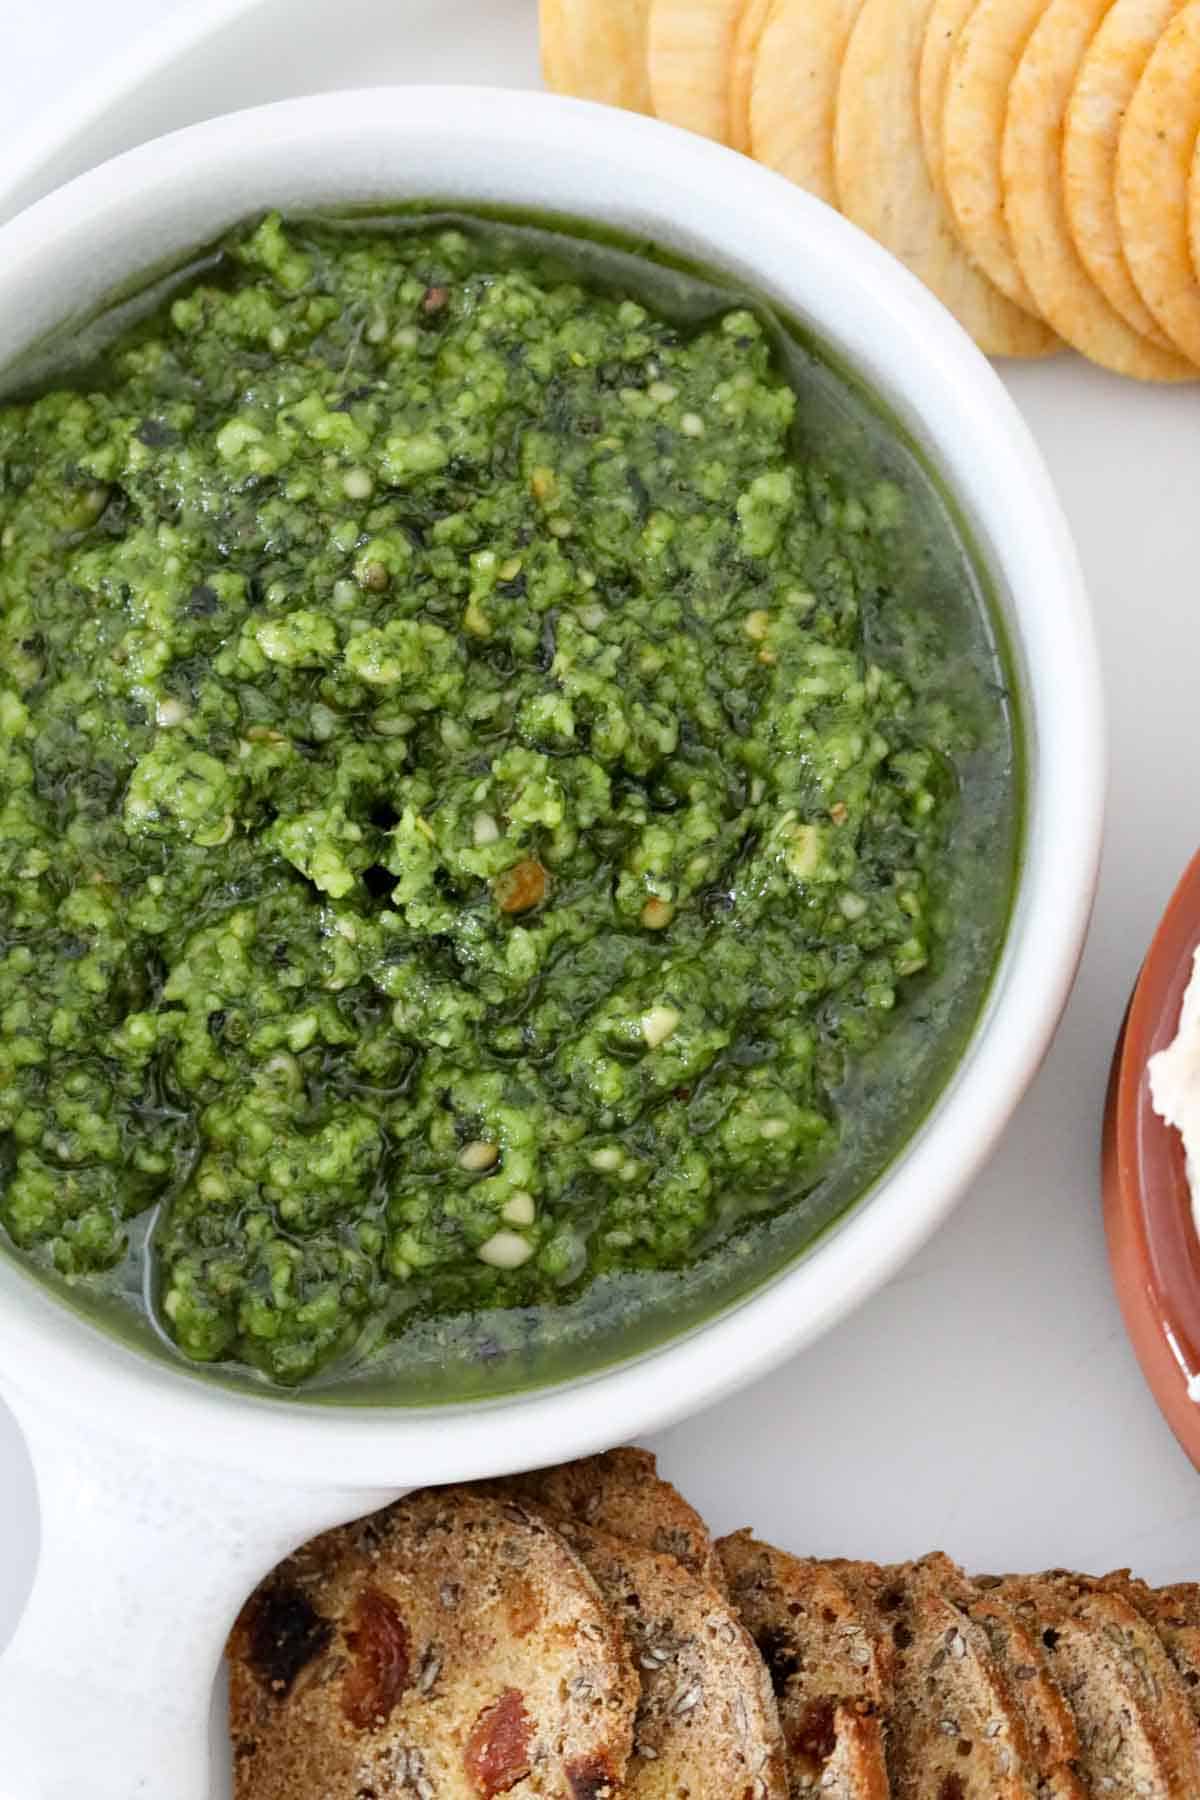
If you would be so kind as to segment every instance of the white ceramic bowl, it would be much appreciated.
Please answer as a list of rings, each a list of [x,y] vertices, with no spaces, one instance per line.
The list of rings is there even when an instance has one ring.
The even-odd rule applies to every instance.
[[[0,1257],[0,1371],[33,1450],[42,1506],[42,1549],[32,1600],[0,1672],[0,1798],[205,1800],[207,1699],[223,1633],[241,1597],[270,1562],[304,1536],[417,1483],[468,1477],[566,1457],[646,1432],[714,1400],[814,1339],[894,1272],[939,1223],[984,1159],[1040,1061],[1067,996],[1085,931],[1097,865],[1103,801],[1102,717],[1095,647],[1076,558],[1041,460],[998,379],[951,319],[900,266],[827,208],[741,157],[646,119],[522,92],[409,88],[329,95],[235,114],[155,141],[74,181],[0,230],[0,367],[66,316],[86,311],[131,275],[206,241],[254,210],[419,197],[535,208],[617,226],[731,274],[811,325],[894,408],[949,483],[989,564],[1012,638],[1026,700],[1030,789],[1027,849],[1010,940],[984,1016],[942,1099],[876,1192],[782,1276],[720,1318],[639,1360],[562,1388],[502,1402],[434,1412],[340,1409],[232,1393],[109,1341]]]

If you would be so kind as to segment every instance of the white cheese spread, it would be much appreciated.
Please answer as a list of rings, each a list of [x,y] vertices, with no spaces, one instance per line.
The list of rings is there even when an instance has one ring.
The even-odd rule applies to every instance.
[[[1200,951],[1194,953],[1192,975],[1183,1000],[1176,1036],[1170,1045],[1150,1059],[1148,1069],[1152,1102],[1155,1110],[1167,1123],[1177,1129],[1183,1138],[1189,1187],[1192,1193],[1193,1217],[1200,1232]]]

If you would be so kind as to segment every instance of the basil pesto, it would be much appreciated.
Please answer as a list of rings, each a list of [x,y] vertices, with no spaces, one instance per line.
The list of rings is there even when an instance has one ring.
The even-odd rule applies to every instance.
[[[187,1359],[242,1363],[285,1385],[365,1367],[497,1357],[559,1334],[655,1310],[669,1330],[709,1269],[752,1273],[755,1224],[785,1225],[791,1255],[887,1161],[930,1099],[971,1022],[1003,935],[1019,823],[1013,737],[991,625],[948,514],[882,428],[813,429],[864,404],[798,350],[792,371],[767,316],[728,297],[684,322],[624,284],[570,274],[542,246],[494,225],[284,223],[272,216],[232,240],[85,368],[0,406],[0,1223],[17,1251],[79,1292],[136,1297]]]

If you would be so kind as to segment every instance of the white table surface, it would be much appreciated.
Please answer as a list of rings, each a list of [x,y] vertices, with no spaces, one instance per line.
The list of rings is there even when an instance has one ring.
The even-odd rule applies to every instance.
[[[752,1389],[661,1437],[663,1462],[721,1530],[748,1522],[793,1549],[893,1559],[940,1546],[975,1568],[1132,1565],[1151,1580],[1200,1574],[1200,1482],[1162,1422],[1128,1347],[1108,1279],[1097,1182],[1098,1132],[1108,1061],[1130,985],[1159,912],[1200,834],[1200,591],[1200,390],[1139,390],[1064,357],[1052,366],[1011,370],[1006,379],[1044,449],[1079,543],[1095,606],[1111,706],[1113,768],[1108,845],[1096,919],[1078,986],[1051,1056],[991,1166],[948,1225],[893,1284],[825,1340]],[[219,103],[370,80],[463,77],[536,84],[532,0],[341,0],[319,20],[320,0],[292,0],[299,32],[278,35],[226,85]],[[0,168],[70,84],[150,24],[183,7],[174,0],[5,0],[0,69]],[[0,1405],[0,1645],[10,1633],[36,1551],[36,1504],[20,1438]]]

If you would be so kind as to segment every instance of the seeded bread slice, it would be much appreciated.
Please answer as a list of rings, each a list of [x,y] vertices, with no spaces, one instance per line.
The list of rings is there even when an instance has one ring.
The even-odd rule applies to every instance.
[[[598,1455],[485,1484],[487,1490],[511,1493],[654,1552],[674,1556],[683,1566],[721,1592],[725,1592],[725,1574],[704,1520],[671,1483],[658,1474],[655,1456],[641,1448],[623,1447]]]
[[[1081,1800],[1089,1793],[1076,1770],[1081,1748],[1076,1720],[1049,1668],[1040,1638],[998,1592],[969,1588],[965,1601],[971,1617],[983,1627],[1003,1682],[1022,1715],[1031,1752],[1046,1800]]]
[[[1081,1742],[1080,1771],[1094,1793],[1139,1800],[1194,1800],[1200,1788],[1200,1763],[1195,1724],[1184,1687],[1156,1631],[1126,1595],[1087,1578],[1056,1571],[1041,1576],[1004,1578],[998,1590],[1040,1634],[1050,1665],[1076,1717]]]
[[[235,1800],[494,1800],[500,1793],[521,1800],[608,1800],[619,1792],[629,1763],[639,1688],[624,1634],[576,1552],[534,1511],[453,1489],[415,1493],[381,1513],[318,1538],[272,1573],[243,1608],[229,1644]]]
[[[1119,1570],[1102,1577],[1097,1585],[1121,1595],[1153,1624],[1178,1675],[1194,1718],[1200,1721],[1200,1589],[1194,1584],[1182,1584],[1175,1589],[1156,1591],[1126,1570]],[[1199,1738],[1196,1745],[1200,1756]],[[1164,1601],[1163,1594],[1171,1596]]]
[[[1059,1800],[1077,1800],[1087,1792],[1075,1770],[1080,1748],[1075,1718],[1048,1668],[1040,1640],[995,1589],[980,1588],[947,1556],[937,1552],[924,1558],[920,1566],[940,1582],[943,1594],[984,1630],[1002,1687],[1023,1721],[1030,1756],[1045,1792]]]
[[[727,1576],[732,1601],[760,1651],[772,1680],[784,1736],[790,1791],[794,1798],[817,1790],[838,1800],[886,1800],[889,1791],[880,1716],[885,1702],[885,1686],[875,1641],[842,1579],[825,1564],[793,1557],[764,1544],[745,1530],[718,1541],[717,1548]]]
[[[886,1646],[885,1669],[889,1663],[894,1693],[887,1737],[888,1768],[893,1793],[907,1800],[1035,1800],[1039,1785],[1022,1714],[1009,1695],[983,1629],[951,1595],[966,1579],[946,1558],[937,1557],[888,1569],[866,1564],[839,1564],[859,1602],[873,1609],[878,1636]]]
[[[557,1527],[590,1571],[627,1637],[642,1684],[625,1792],[636,1800],[788,1800],[780,1723],[771,1684],[755,1644],[726,1600],[671,1557],[649,1551],[576,1520],[557,1518]]]
[[[1160,1635],[1187,1691],[1196,1720],[1200,1723],[1200,1584],[1184,1583],[1149,1591],[1149,1603]]]

